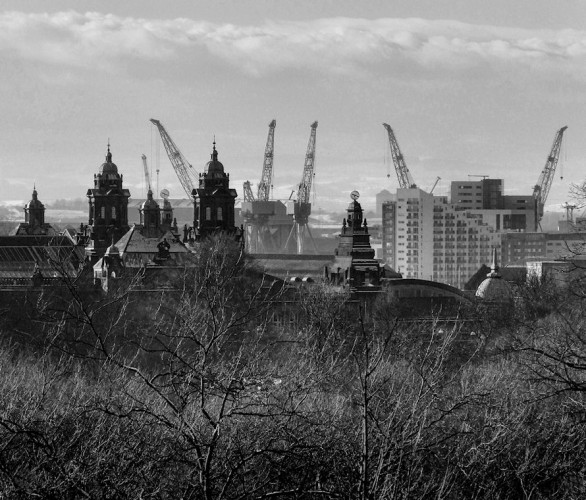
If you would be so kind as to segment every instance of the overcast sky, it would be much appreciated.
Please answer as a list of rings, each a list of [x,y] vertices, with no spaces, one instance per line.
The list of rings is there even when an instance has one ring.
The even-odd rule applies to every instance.
[[[374,195],[382,189],[396,190],[397,180],[389,160],[389,146],[382,122],[391,124],[416,184],[427,189],[441,176],[436,195],[448,191],[449,182],[477,174],[504,179],[507,193],[530,194],[546,161],[557,129],[567,124],[560,165],[549,196],[548,209],[557,210],[568,197],[569,185],[586,179],[586,0],[545,1],[541,0],[394,0],[374,1],[339,0],[163,1],[0,0],[0,200],[28,200],[35,182],[41,200],[84,197],[104,159],[108,138],[115,161],[133,198],[145,196],[141,154],[146,154],[153,169],[160,166],[159,189],[168,188],[174,198],[184,194],[149,119],[158,118],[196,170],[201,171],[209,158],[215,134],[219,156],[240,196],[246,178],[256,186],[260,177],[269,122],[275,118],[274,196],[287,198],[300,182],[311,123],[318,120],[314,191],[316,210],[343,210],[353,189],[359,190],[364,209],[374,209]]]

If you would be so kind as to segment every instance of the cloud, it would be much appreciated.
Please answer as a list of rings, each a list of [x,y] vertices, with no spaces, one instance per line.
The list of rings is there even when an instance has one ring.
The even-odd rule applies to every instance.
[[[380,19],[328,18],[304,22],[268,21],[258,26],[241,26],[233,24],[217,24],[185,18],[162,20],[122,17],[94,12],[82,13],[69,11],[51,14],[8,12],[0,14],[0,54],[62,66],[114,68],[130,60],[167,60],[184,56],[184,51],[195,56],[203,54],[211,55],[254,77],[258,77],[275,72],[299,69],[347,75],[400,73],[404,65],[411,65],[424,72],[440,68],[455,70],[483,65],[511,63],[534,70],[568,68],[582,77],[586,48],[586,32],[577,30],[534,30],[475,25],[458,22],[416,19]]]

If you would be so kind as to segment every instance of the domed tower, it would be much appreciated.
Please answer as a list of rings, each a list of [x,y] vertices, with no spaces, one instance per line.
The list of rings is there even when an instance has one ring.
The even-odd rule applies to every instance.
[[[504,280],[499,272],[499,268],[497,260],[497,250],[493,247],[493,260],[491,265],[491,269],[486,278],[482,281],[477,290],[475,295],[483,303],[487,305],[501,307],[510,307],[513,303],[513,293],[510,284]]]
[[[24,206],[25,222],[20,223],[11,233],[11,235],[48,235],[53,236],[59,233],[49,224],[45,222],[45,206],[38,198],[37,190],[35,185],[32,194],[32,199]]]
[[[94,188],[87,191],[87,195],[89,203],[89,226],[91,230],[90,244],[86,248],[86,253],[94,263],[103,255],[113,237],[116,242],[129,229],[128,222],[128,200],[130,196],[129,190],[123,188],[123,176],[118,173],[118,167],[112,161],[112,154],[108,143],[106,160],[100,167],[99,172],[94,175]]]
[[[160,219],[160,208],[157,202],[153,198],[152,190],[149,188],[147,195],[147,200],[143,203],[139,209],[140,215],[140,223],[143,227],[142,234],[146,237],[152,237],[159,236]]]
[[[102,267],[100,277],[102,287],[106,292],[110,289],[115,280],[123,276],[124,270],[124,265],[118,247],[112,242],[110,246],[105,250],[102,261]]]
[[[237,194],[236,190],[229,187],[229,175],[225,173],[223,164],[218,159],[218,154],[214,140],[211,159],[206,165],[206,170],[199,177],[199,187],[191,191],[194,202],[194,227],[199,237],[204,237],[218,231],[234,232],[234,205]]]
[[[45,225],[45,207],[43,203],[38,200],[38,194],[35,186],[32,193],[32,198],[29,202],[24,208],[25,216],[25,223],[27,223],[31,229],[39,228]]]

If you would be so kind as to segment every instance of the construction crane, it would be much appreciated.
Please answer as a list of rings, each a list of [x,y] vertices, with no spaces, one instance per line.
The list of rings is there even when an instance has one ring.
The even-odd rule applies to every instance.
[[[149,120],[158,128],[160,135],[170,161],[183,188],[189,199],[191,199],[193,189],[197,181],[197,174],[190,163],[186,159],[169,135],[163,125],[156,119]]]
[[[541,220],[544,213],[544,207],[553,181],[559,158],[563,135],[568,126],[564,126],[558,130],[555,136],[553,144],[545,165],[539,177],[537,184],[534,186],[533,195],[536,200],[537,206],[537,212],[538,224]]]
[[[429,194],[433,194],[433,192],[438,183],[441,179],[440,175],[439,177],[438,175],[437,177],[429,193]]]
[[[257,200],[262,201],[269,201],[272,184],[273,163],[274,149],[274,130],[276,126],[276,121],[274,119],[270,122],[265,151],[262,176],[257,189]]]
[[[285,244],[286,249],[293,234],[296,233],[297,247],[297,253],[301,255],[304,251],[305,232],[308,234],[314,246],[314,249],[317,254],[317,247],[314,240],[308,225],[308,221],[311,210],[311,205],[310,200],[312,183],[314,175],[314,169],[316,142],[316,131],[318,124],[316,120],[311,126],[310,137],[308,143],[302,179],[298,187],[297,198],[294,202],[294,223],[288,238]]]
[[[566,212],[566,221],[573,224],[574,222],[574,218],[573,214],[575,209],[578,208],[576,204],[565,202],[566,203],[562,204],[562,208],[564,208]]]
[[[151,190],[151,183],[147,162],[147,158],[145,154],[142,154],[142,159],[144,170],[145,181],[147,188],[147,190]]]
[[[251,184],[248,180],[243,183],[243,197],[245,202],[250,202],[255,201],[253,192],[252,191]]]
[[[392,128],[387,123],[383,123],[384,128],[387,130],[393,163],[395,168],[400,188],[413,188],[417,187],[407,167]]]
[[[274,130],[276,126],[276,120],[273,119],[269,124],[269,130],[265,150],[262,175],[257,190],[257,198],[255,198],[251,188],[251,183],[246,180],[243,184],[244,201],[250,202],[257,201],[269,201],[272,184],[273,156],[274,156]]]

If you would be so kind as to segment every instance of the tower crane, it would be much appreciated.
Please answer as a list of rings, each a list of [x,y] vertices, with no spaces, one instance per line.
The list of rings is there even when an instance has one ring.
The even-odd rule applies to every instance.
[[[159,120],[151,119],[150,121],[158,128],[160,135],[170,161],[183,188],[189,199],[191,199],[193,189],[196,184],[196,179],[197,175],[191,164],[186,159],[169,135],[164,127]]]
[[[400,188],[413,188],[417,187],[407,167],[392,128],[387,123],[383,123],[384,128],[387,130],[393,163],[395,168]]]
[[[539,223],[543,217],[545,204],[553,181],[559,158],[563,135],[568,126],[564,126],[557,131],[551,150],[547,158],[546,163],[539,177],[537,184],[534,186],[533,195],[536,201],[537,207],[537,218]]]
[[[145,181],[148,190],[151,190],[151,183],[147,162],[147,158],[145,154],[142,154],[142,159],[144,170]]]
[[[257,201],[269,201],[272,184],[273,158],[274,154],[274,130],[276,126],[276,120],[273,119],[269,124],[269,130],[265,150],[262,175],[258,187],[256,201],[252,191],[250,182],[246,180],[243,184],[244,201],[250,202]]]
[[[270,122],[265,151],[262,176],[257,189],[257,199],[260,201],[268,201],[270,197],[270,193],[272,185],[273,162],[274,150],[274,130],[276,126],[276,121],[274,119]]]
[[[297,243],[297,253],[301,255],[304,251],[304,241],[306,231],[313,243],[315,252],[317,253],[317,249],[309,228],[308,223],[309,216],[311,212],[311,206],[310,199],[312,183],[314,175],[314,169],[316,142],[316,131],[318,124],[316,120],[311,126],[310,137],[308,143],[302,179],[298,187],[297,198],[294,202],[294,224],[285,244],[285,248],[287,248],[291,237],[295,232]]]
[[[433,194],[433,192],[438,183],[441,179],[440,175],[439,177],[438,175],[430,191],[429,190],[429,194]]]
[[[250,202],[255,201],[253,192],[252,191],[251,185],[250,181],[245,181],[243,184],[243,198],[245,202]]]

